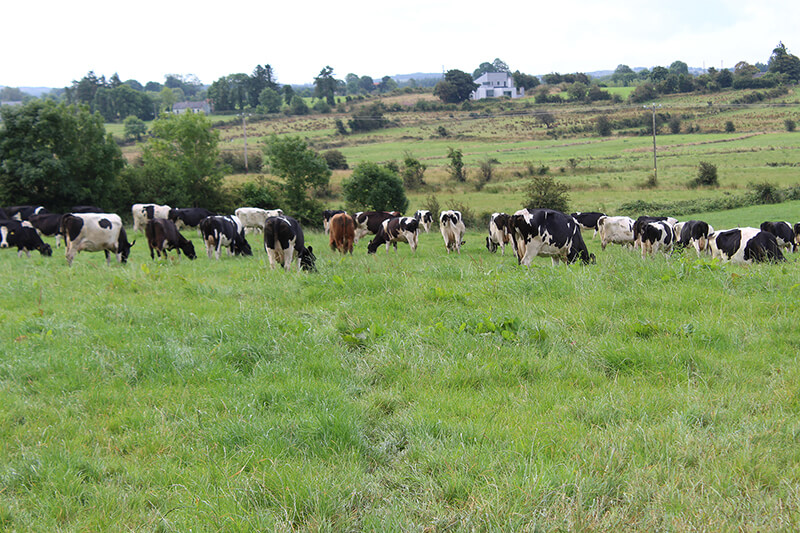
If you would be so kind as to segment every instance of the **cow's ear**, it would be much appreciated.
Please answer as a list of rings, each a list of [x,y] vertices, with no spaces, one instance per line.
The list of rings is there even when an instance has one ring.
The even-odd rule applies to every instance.
[[[307,249],[309,253],[313,253],[313,250],[312,246],[308,246]]]

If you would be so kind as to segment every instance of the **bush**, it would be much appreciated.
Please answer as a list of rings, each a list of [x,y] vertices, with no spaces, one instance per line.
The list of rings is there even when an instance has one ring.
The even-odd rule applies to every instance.
[[[347,170],[349,167],[346,158],[342,152],[335,150],[329,150],[321,154],[325,160],[327,164],[329,169],[334,170]]]
[[[693,188],[695,187],[704,186],[715,187],[719,186],[717,166],[708,162],[701,161],[698,168],[697,177],[689,182],[689,186]]]
[[[725,126],[725,132],[730,133],[736,132],[735,131],[735,126],[733,122],[729,120],[730,121],[726,121]]]
[[[459,182],[465,182],[467,179],[467,172],[463,160],[463,152],[459,149],[448,148],[449,151],[447,156],[451,161],[447,168],[449,173],[453,179]]]
[[[402,172],[403,185],[408,189],[416,189],[424,185],[424,174],[427,168],[427,166],[423,164],[410,153],[406,152],[404,156]]]
[[[383,128],[390,122],[383,117],[384,106],[379,103],[375,103],[368,106],[362,106],[359,110],[354,113],[352,118],[349,122],[350,129],[354,132],[365,132]]]
[[[263,167],[263,154],[259,151],[248,151],[247,164],[247,169],[245,168],[244,155],[244,151],[226,151],[220,153],[220,158],[223,163],[229,166],[234,173],[243,173],[246,171],[261,172]]]
[[[344,195],[349,207],[355,210],[382,210],[389,211],[396,210],[404,213],[408,207],[408,201],[404,191],[402,182],[397,173],[386,167],[370,162],[366,162],[358,165],[354,170],[350,179],[345,180],[342,184]]]
[[[790,132],[794,132],[796,128],[796,122],[792,119],[786,119],[784,122],[786,130],[786,131]]]
[[[317,113],[326,114],[330,113],[332,110],[331,104],[328,104],[326,100],[319,100],[314,104],[313,108]]]
[[[759,183],[751,182],[748,186],[753,204],[767,204],[780,203],[782,200],[782,191],[775,185],[766,181]]]
[[[671,117],[668,123],[669,130],[673,134],[679,134],[681,131],[681,119],[678,117]]]
[[[568,187],[555,181],[553,177],[545,175],[534,176],[526,188],[526,196],[524,206],[529,209],[544,208],[552,209],[567,213],[569,208],[569,202]]]
[[[603,137],[610,136],[612,132],[611,120],[605,115],[600,115],[597,120],[596,125],[596,130],[598,134]]]

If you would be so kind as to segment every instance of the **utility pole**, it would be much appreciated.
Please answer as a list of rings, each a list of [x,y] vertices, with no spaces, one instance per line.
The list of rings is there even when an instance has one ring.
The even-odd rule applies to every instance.
[[[244,137],[244,157],[245,173],[247,174],[249,171],[248,163],[247,146],[246,118],[246,114],[242,113],[242,117]]]
[[[661,107],[661,105],[656,106],[656,103],[651,104],[652,114],[652,121],[653,143],[653,157],[654,171],[653,182],[657,184],[657,161],[656,138],[656,118],[655,113],[656,107]],[[649,106],[643,106],[646,108]]]

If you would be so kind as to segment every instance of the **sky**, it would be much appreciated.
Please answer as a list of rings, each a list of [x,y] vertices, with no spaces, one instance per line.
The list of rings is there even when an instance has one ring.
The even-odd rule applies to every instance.
[[[630,0],[549,0],[545,2],[517,2],[402,0],[396,2],[303,0],[202,2],[140,0],[136,2],[39,0],[9,2],[0,11],[0,85],[15,87],[65,87],[92,71],[107,78],[116,73],[124,80],[164,82],[166,74],[196,75],[206,85],[230,73],[251,73],[256,65],[271,64],[280,84],[308,84],[328,64],[340,80],[350,73],[379,79],[384,76],[459,69],[471,74],[481,63],[501,59],[512,69],[531,74],[586,72],[615,69],[620,64],[636,67],[668,66],[677,59],[692,67],[732,67],[739,61],[766,63],[774,47],[782,40],[791,53],[800,56],[800,2],[783,0],[673,0],[648,4]]]

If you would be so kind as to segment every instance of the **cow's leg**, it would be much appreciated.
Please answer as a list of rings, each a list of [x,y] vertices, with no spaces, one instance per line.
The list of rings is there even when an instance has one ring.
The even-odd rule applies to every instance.
[[[106,249],[104,252],[106,260],[107,265],[110,266],[110,255],[108,250]]]
[[[267,250],[267,254],[270,266],[270,268],[274,270],[276,265],[276,251],[272,248],[268,248]]]
[[[294,249],[290,242],[290,248],[284,248],[283,253],[283,266],[286,271],[290,271],[293,258],[294,254]],[[298,258],[298,266],[299,264],[299,256]]]

